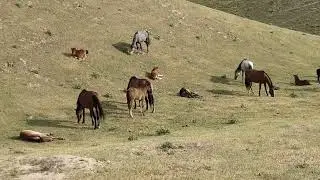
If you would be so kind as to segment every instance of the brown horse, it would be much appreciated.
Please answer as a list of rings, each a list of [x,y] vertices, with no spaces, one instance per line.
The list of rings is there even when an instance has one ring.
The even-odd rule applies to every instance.
[[[268,93],[266,88],[266,84],[268,84],[269,88],[269,92],[272,97],[274,97],[274,87],[272,83],[271,79],[268,74],[263,71],[260,71],[252,69],[253,70],[247,70],[245,73],[245,85],[249,93],[250,88],[252,92],[252,82],[259,83],[259,95],[260,97],[261,85],[262,84],[264,84],[265,90],[268,97]]]
[[[83,117],[83,119],[82,123],[85,123],[85,108],[88,108],[90,111],[90,115],[92,119],[92,125],[94,125],[94,129],[95,129],[99,128],[100,124],[100,116],[103,120],[104,116],[104,114],[99,98],[98,100],[98,95],[96,92],[92,91],[88,91],[84,89],[83,89],[79,95],[78,97],[77,104],[76,113],[78,121],[79,124],[81,118]]]
[[[316,70],[317,78],[317,79],[320,85],[320,68]]]
[[[298,76],[299,75],[293,75],[295,81],[295,85],[298,86],[311,85],[309,81],[307,80],[300,80]]]
[[[127,96],[127,102],[130,116],[133,118],[132,110],[133,108],[133,101],[134,103],[137,99],[140,103],[140,111],[143,116],[144,116],[143,109],[143,100],[148,97],[148,92],[147,94],[148,88],[146,87],[136,88],[130,87],[127,91],[126,98]],[[148,101],[145,102],[148,103]]]
[[[152,86],[151,82],[146,79],[142,79],[135,77],[137,76],[132,76],[129,81],[127,88],[127,90],[132,87],[135,88],[142,88],[146,87],[149,95],[150,93],[152,96],[152,97],[145,96],[147,97],[145,97],[146,105],[146,109],[148,110],[148,101],[151,101],[152,99],[152,102],[149,102],[150,106],[152,103],[152,105],[155,103],[153,103]],[[135,107],[133,108],[136,108],[136,100],[135,103]],[[141,102],[140,100],[139,103]]]

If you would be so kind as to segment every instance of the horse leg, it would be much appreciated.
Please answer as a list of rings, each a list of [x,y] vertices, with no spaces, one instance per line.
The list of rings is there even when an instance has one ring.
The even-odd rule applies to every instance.
[[[244,72],[245,71],[241,70],[242,76],[242,84],[244,81]]]
[[[84,108],[82,113],[83,115],[82,114],[83,118],[82,124],[86,123],[85,122],[85,109]]]
[[[98,107],[94,108],[96,109],[96,115],[97,127],[99,130],[100,126],[100,110],[99,112]]]
[[[148,48],[149,44],[147,43],[146,42],[147,50],[147,54],[148,52]]]
[[[268,97],[267,87],[266,89],[266,83],[264,83],[265,90]]]
[[[94,125],[94,130],[96,126],[95,121],[95,117],[93,108],[90,108],[90,114],[92,121],[92,125]]]
[[[129,114],[132,119],[133,117],[132,109],[133,105],[133,101],[135,101],[131,99],[129,103]]]
[[[260,97],[261,87],[261,83],[259,83],[259,95]]]
[[[140,111],[142,115],[143,116],[144,116],[143,109],[144,108],[143,99],[141,102]]]

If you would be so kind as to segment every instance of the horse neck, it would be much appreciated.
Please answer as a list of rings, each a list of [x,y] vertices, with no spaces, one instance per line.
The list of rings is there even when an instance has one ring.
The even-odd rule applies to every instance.
[[[294,77],[296,81],[300,81],[299,77],[296,75]]]
[[[269,88],[273,88],[273,84],[271,80],[271,79],[267,73],[265,73],[267,79],[266,83],[268,84]]]
[[[242,60],[239,64],[236,70],[236,72],[242,71],[241,70],[241,66],[244,60]]]

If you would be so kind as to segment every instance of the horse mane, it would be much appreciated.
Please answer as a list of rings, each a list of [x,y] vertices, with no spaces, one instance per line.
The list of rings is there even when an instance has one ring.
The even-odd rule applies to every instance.
[[[236,70],[238,71],[241,70],[241,65],[245,59],[243,59],[239,64]]]
[[[272,88],[273,87],[274,87],[271,79],[267,73],[265,71],[264,73],[269,81]]]

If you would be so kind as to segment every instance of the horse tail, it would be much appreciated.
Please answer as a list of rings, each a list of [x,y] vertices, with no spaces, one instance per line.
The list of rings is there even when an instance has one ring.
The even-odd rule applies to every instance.
[[[271,79],[267,73],[265,72],[263,73],[267,76],[266,77],[270,83],[271,89],[273,86],[273,84]]]
[[[130,93],[130,89],[128,88],[126,92],[126,95],[128,108],[129,110],[131,105],[130,104],[131,98]]]
[[[94,104],[96,104],[99,111],[99,112],[98,116],[102,117],[103,120],[104,118],[104,114],[101,103],[97,96],[95,95],[92,96]]]
[[[146,31],[147,35],[146,38],[146,42],[149,46],[151,43],[150,35],[148,31]]]

